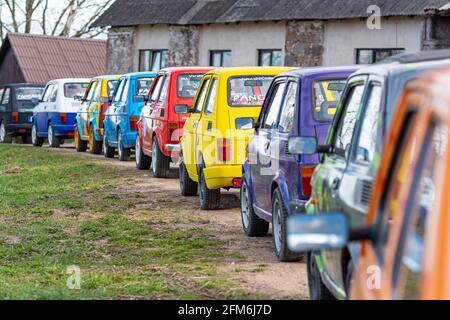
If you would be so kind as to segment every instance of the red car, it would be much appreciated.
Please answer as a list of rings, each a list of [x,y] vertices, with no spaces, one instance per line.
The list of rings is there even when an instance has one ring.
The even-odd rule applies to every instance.
[[[153,83],[148,96],[148,101],[142,110],[138,126],[138,134],[136,144],[136,165],[139,170],[147,170],[152,168],[153,175],[158,178],[166,178],[169,174],[170,164],[173,158],[178,154],[180,141],[184,124],[188,117],[188,111],[192,106],[199,85],[203,75],[214,68],[208,67],[179,67],[175,68],[169,68],[161,70]]]

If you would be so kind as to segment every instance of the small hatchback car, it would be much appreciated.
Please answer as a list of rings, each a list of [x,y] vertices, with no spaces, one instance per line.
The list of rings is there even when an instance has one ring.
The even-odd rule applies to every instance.
[[[116,84],[120,78],[120,76],[100,76],[91,80],[89,84],[76,117],[76,121],[74,133],[74,137],[76,148],[78,152],[86,152],[89,143],[90,152],[93,154],[102,154],[103,136],[103,124],[106,110],[107,110],[112,100],[112,95]]]
[[[34,105],[32,101],[34,99],[41,99],[44,86],[39,85],[19,84],[14,84],[10,85],[4,85],[0,86],[0,143],[11,143],[13,135],[22,137],[23,142],[26,143],[30,135],[31,131],[33,116],[33,111]]]
[[[450,300],[450,247],[449,234],[450,202],[448,198],[450,191],[450,156],[449,152],[450,122],[450,98],[448,87],[450,80],[450,68],[425,75],[408,84],[396,114],[387,140],[366,221],[362,228],[352,228],[345,213],[332,213],[317,215],[291,217],[288,223],[289,245],[293,250],[300,251],[341,249],[348,242],[361,242],[360,254],[351,282],[350,298],[360,300],[420,299],[431,300]]]
[[[57,148],[63,143],[65,138],[73,138],[74,134],[74,127],[76,120],[76,116],[81,104],[81,100],[84,95],[90,79],[61,79],[50,81],[47,85],[43,95],[35,108],[33,113],[32,136],[32,144],[37,147],[41,147],[47,137],[49,147]]]
[[[136,164],[138,169],[143,170],[148,170],[151,165],[153,175],[158,178],[168,178],[171,161],[175,159],[179,150],[179,145],[182,131],[185,122],[188,116],[187,111],[192,107],[193,101],[202,77],[205,73],[213,69],[209,67],[177,67],[164,69],[158,72],[155,82],[150,91],[148,98],[148,102],[142,110],[140,120],[138,124],[139,134],[136,140]]]
[[[105,114],[103,142],[103,151],[106,158],[114,158],[116,147],[118,150],[118,156],[120,161],[128,161],[130,158],[131,150],[135,145],[138,129],[137,122],[142,109],[147,99],[148,93],[156,74],[152,72],[145,72],[141,73],[135,73],[123,75],[117,84],[114,92],[112,102]]]
[[[241,67],[212,70],[203,77],[193,108],[189,110],[191,114],[184,127],[184,133],[181,143],[180,170],[180,188],[183,196],[196,196],[198,191],[200,195],[200,205],[203,210],[213,210],[219,208],[221,196],[221,188],[240,188],[242,175],[242,165],[245,159],[245,151],[248,143],[254,133],[254,124],[259,116],[268,89],[273,79],[278,74],[292,69],[289,68],[264,67]]]
[[[319,161],[319,154],[300,156],[290,153],[288,146],[288,138],[292,136],[300,136],[315,137],[321,144],[325,143],[330,124],[334,117],[337,105],[349,76],[356,71],[358,67],[340,67],[338,68],[309,68],[292,71],[279,75],[275,78],[270,88],[257,124],[254,138],[250,141],[247,159],[244,164],[244,171],[241,190],[241,210],[244,233],[248,236],[255,237],[264,237],[268,232],[270,222],[273,226],[273,235],[276,254],[280,261],[296,261],[300,256],[292,252],[287,247],[286,232],[286,218],[294,211],[303,211],[306,203],[312,193],[310,183],[312,174]]]

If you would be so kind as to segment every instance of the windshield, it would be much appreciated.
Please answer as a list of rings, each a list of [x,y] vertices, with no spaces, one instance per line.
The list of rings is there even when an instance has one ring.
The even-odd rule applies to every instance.
[[[334,79],[332,80],[322,80],[314,82],[313,91],[314,102],[313,111],[314,118],[316,121],[327,122],[331,122],[336,114],[337,109],[337,105],[340,99],[345,87],[346,83],[346,79]]]
[[[31,101],[33,98],[40,99],[44,90],[44,88],[32,87],[23,87],[21,88],[17,88],[15,89],[16,99],[18,101]]]
[[[141,78],[136,80],[136,95],[140,96],[144,96],[147,97],[149,93],[150,88],[153,82],[154,78]]]
[[[273,76],[244,76],[240,77],[234,77],[229,80],[228,89],[228,102],[230,106],[235,107],[262,106],[264,102],[265,98],[273,78]]]
[[[194,98],[198,89],[201,80],[203,76],[203,74],[183,74],[178,76],[177,83],[177,94],[179,98]]]
[[[65,84],[64,85],[64,95],[66,98],[83,97],[88,86],[88,83],[67,83]]]

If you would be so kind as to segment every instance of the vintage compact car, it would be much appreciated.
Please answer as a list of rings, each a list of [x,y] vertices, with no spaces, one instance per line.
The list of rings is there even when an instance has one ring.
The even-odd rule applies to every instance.
[[[67,138],[73,138],[74,134],[74,127],[76,119],[76,115],[81,105],[81,100],[84,95],[90,79],[60,79],[51,81],[47,85],[41,99],[35,99],[31,102],[36,105],[33,112],[32,131],[32,144],[37,147],[41,147],[47,137],[49,147],[58,148]]]
[[[139,132],[136,141],[136,165],[139,170],[147,170],[151,167],[154,176],[160,178],[166,178],[169,174],[170,163],[175,160],[179,149],[179,145],[183,127],[188,116],[187,110],[191,108],[195,96],[202,77],[205,73],[213,69],[209,67],[178,67],[164,69],[158,72],[157,76],[148,96],[148,101],[142,110],[138,126]]]
[[[77,151],[80,152],[86,152],[89,143],[90,152],[93,154],[102,154],[103,136],[103,124],[106,110],[107,110],[112,100],[113,91],[117,82],[121,77],[111,75],[109,76],[101,76],[92,79],[89,84],[76,117],[76,122],[74,132],[74,139]]]
[[[294,136],[316,137],[320,144],[325,144],[330,125],[336,112],[337,105],[348,78],[359,67],[340,67],[336,68],[312,68],[300,69],[282,74],[275,77],[267,95],[263,108],[255,129],[255,136],[249,143],[247,159],[244,164],[241,191],[241,212],[244,232],[249,237],[262,237],[267,235],[270,222],[273,227],[273,236],[276,255],[280,261],[294,261],[300,258],[299,254],[291,252],[287,247],[286,232],[286,225],[287,217],[294,211],[304,211],[305,205],[311,194],[311,180],[312,174],[319,161],[319,155],[293,155],[288,149],[288,137]]]
[[[290,70],[290,68],[264,67],[239,67],[235,68],[218,69],[208,72],[203,78],[193,107],[190,111],[190,116],[184,127],[184,134],[181,140],[180,171],[180,187],[182,195],[187,196],[197,195],[197,188],[200,195],[200,205],[203,210],[213,210],[219,208],[221,196],[221,188],[240,188],[242,175],[242,165],[245,159],[245,151],[248,143],[254,132],[254,124],[259,116],[267,91],[275,75]]]
[[[321,162],[313,174],[312,183],[312,195],[306,211],[315,213],[340,211],[346,213],[352,226],[357,227],[362,225],[367,215],[368,205],[372,196],[373,182],[378,170],[385,139],[400,96],[405,84],[427,71],[450,65],[450,50],[445,50],[415,54],[404,54],[394,57],[383,63],[361,69],[349,78],[346,88],[342,96],[340,105],[325,145],[319,145],[312,153],[319,151],[322,155]],[[330,295],[343,300],[347,297],[349,282],[359,254],[359,243],[350,243],[342,250],[333,250],[322,252],[312,252],[308,254],[308,277],[312,299],[327,299]],[[315,138],[309,138],[317,144]]]
[[[34,106],[32,100],[41,98],[44,87],[43,85],[17,84],[13,84],[9,85],[0,85],[0,143],[11,143],[13,136],[17,136],[22,137],[23,142],[26,143],[31,133]]]
[[[408,84],[395,116],[387,139],[366,220],[362,227],[352,227],[347,214],[341,212],[306,216],[295,216],[288,222],[289,244],[294,251],[339,250],[349,242],[359,242],[361,246],[358,259],[349,290],[351,299],[387,300],[398,299],[450,300],[450,290],[449,274],[450,267],[449,224],[450,206],[448,196],[450,192],[450,156],[449,152],[450,122],[450,98],[448,87],[450,80],[450,68],[427,74]]]
[[[118,151],[118,157],[120,161],[127,161],[130,159],[131,151],[135,146],[138,129],[137,123],[142,109],[147,99],[148,93],[156,74],[152,72],[130,73],[122,76],[116,86],[111,103],[105,114],[105,119],[103,123],[104,130],[103,139],[103,152],[106,158],[114,158],[116,147]]]

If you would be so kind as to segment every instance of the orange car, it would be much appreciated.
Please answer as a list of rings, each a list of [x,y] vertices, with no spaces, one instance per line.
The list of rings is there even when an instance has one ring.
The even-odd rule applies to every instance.
[[[341,247],[350,241],[361,241],[361,251],[351,284],[350,298],[360,300],[420,299],[433,300],[450,299],[450,196],[450,165],[449,142],[450,114],[450,69],[424,75],[407,86],[387,141],[367,220],[367,227],[360,230],[350,230],[347,218],[339,212],[314,216],[294,216],[289,222],[289,246],[295,251],[332,249]]]

